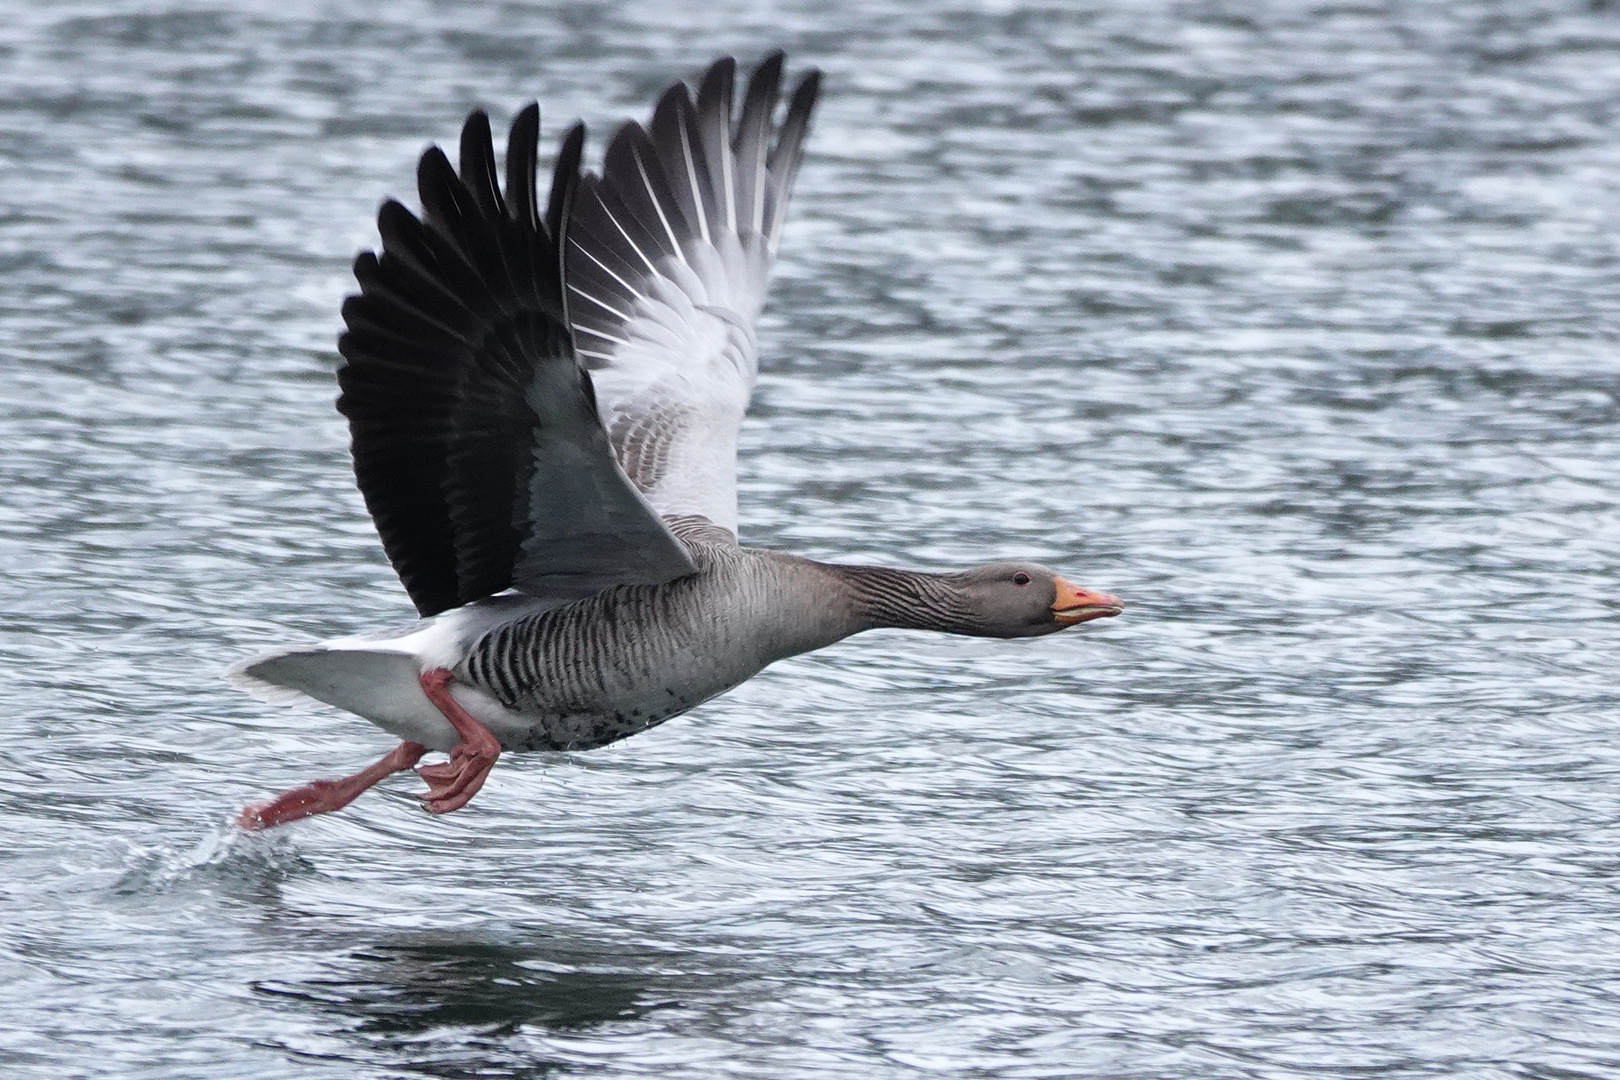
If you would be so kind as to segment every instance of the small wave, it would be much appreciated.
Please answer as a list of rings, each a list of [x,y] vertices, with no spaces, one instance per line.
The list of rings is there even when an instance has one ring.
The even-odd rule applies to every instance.
[[[131,851],[128,868],[111,888],[115,894],[125,896],[153,895],[192,890],[258,891],[316,871],[314,866],[283,837],[248,833],[232,825],[224,825],[207,834],[188,848],[167,845]]]

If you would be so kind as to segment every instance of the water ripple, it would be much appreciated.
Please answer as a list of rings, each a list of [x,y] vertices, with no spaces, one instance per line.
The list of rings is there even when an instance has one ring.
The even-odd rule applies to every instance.
[[[1614,208],[1620,200],[1620,24],[1609,4],[924,4],[416,4],[347,13],[301,0],[264,8],[76,1],[13,11],[0,32],[1,273],[0,653],[8,670],[0,1049],[9,1077],[837,1076],[1594,1077],[1620,1073],[1616,586],[1620,531]],[[765,363],[741,461],[745,537],[819,557],[933,566],[1030,555],[1129,598],[1127,617],[1055,639],[1005,643],[878,633],[782,665],[689,716],[603,752],[512,759],[464,814],[430,819],[398,777],[342,814],[248,837],[226,824],[242,802],[380,754],[387,738],[332,710],[273,710],[220,684],[222,667],[259,647],[393,624],[410,614],[352,487],[332,378],[337,310],[381,197],[409,194],[415,155],[479,103],[501,118],[538,96],[550,131],[581,114],[597,134],[721,50],[752,57],[777,44],[829,76],[762,335]]]

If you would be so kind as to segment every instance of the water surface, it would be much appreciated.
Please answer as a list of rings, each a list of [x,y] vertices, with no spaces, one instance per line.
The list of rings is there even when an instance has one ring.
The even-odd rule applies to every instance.
[[[9,1077],[268,1077],[1591,1077],[1620,1075],[1620,708],[1617,211],[1620,207],[1620,9],[1594,4],[694,3],[197,5],[152,2],[10,5],[0,30],[0,646],[6,669],[0,882],[0,1058]],[[1053,638],[1008,643],[880,632],[780,666],[690,715],[603,752],[507,758],[466,812],[429,819],[400,777],[342,814],[248,837],[226,825],[243,802],[382,754],[386,736],[331,709],[276,709],[230,691],[219,671],[254,649],[394,624],[411,613],[353,490],[333,379],[339,306],[383,195],[409,196],[416,155],[480,103],[503,120],[537,96],[548,133],[583,115],[596,137],[721,52],[753,58],[776,45],[829,75],[761,336],[764,368],[741,459],[744,540],[825,558],[933,567],[1033,556],[1128,599],[1128,615]]]

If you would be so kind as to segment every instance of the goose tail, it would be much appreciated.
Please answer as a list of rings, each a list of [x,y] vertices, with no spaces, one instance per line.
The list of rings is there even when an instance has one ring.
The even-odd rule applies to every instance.
[[[447,749],[457,741],[454,731],[422,690],[419,679],[423,661],[414,653],[388,648],[360,648],[323,644],[271,651],[237,663],[225,672],[226,682],[262,700],[282,704],[313,699],[356,714],[404,740],[418,742],[436,749]]]

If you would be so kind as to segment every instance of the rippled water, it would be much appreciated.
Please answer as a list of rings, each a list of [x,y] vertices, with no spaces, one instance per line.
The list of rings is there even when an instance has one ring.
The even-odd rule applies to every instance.
[[[1594,1077],[1620,1074],[1620,715],[1617,227],[1620,208],[1620,10],[1609,4],[1288,4],[652,3],[169,6],[165,2],[8,4],[0,30],[0,632],[6,679],[0,927],[0,1060],[8,1077],[901,1077]],[[218,680],[225,664],[262,646],[390,624],[410,614],[352,487],[332,376],[337,309],[382,195],[409,195],[415,155],[481,102],[503,117],[538,96],[548,127],[643,114],[660,85],[728,50],[753,58],[776,44],[830,74],[763,332],[765,367],[742,458],[744,539],[821,557],[939,566],[1032,555],[1129,599],[1127,616],[1054,638],[1007,643],[882,632],[782,665],[695,713],[605,752],[506,759],[466,812],[428,819],[400,777],[342,814],[248,837],[225,824],[245,800],[371,760],[388,738],[336,711],[261,706]]]

